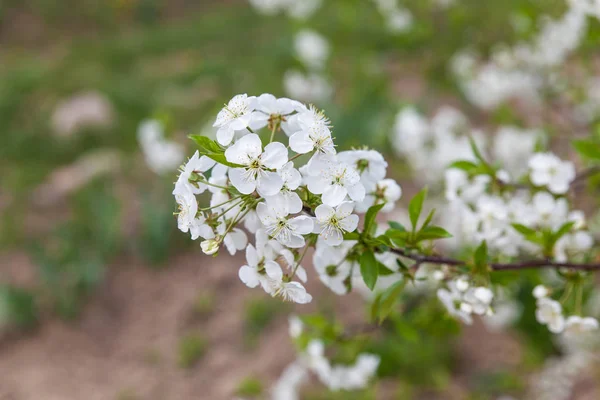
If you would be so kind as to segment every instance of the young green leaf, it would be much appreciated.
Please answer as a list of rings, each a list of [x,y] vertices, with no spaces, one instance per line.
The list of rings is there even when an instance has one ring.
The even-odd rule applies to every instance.
[[[383,322],[391,312],[393,307],[403,290],[406,285],[407,280],[403,279],[398,281],[389,287],[377,297],[376,301],[377,301],[376,313],[374,316],[372,311],[372,317],[378,317],[379,325]]]
[[[344,232],[343,239],[346,240],[358,240],[360,236],[358,232],[346,232],[345,234]]]
[[[377,214],[382,208],[385,204],[386,203],[382,203],[382,204],[375,205],[370,207],[367,211],[365,216],[364,225],[363,231],[369,234],[370,234],[374,233],[372,231],[376,226],[375,222]]]
[[[511,224],[511,225],[517,232],[521,233],[525,237],[537,234],[535,230],[524,225],[516,223]]]
[[[388,224],[392,229],[400,231],[406,231],[406,228],[401,224],[397,222],[393,221],[389,221]]]
[[[389,229],[385,232],[385,236],[390,239],[392,243],[399,247],[403,247],[408,239],[410,235],[410,233],[405,231],[400,231],[393,229]]]
[[[431,210],[422,226],[421,225],[421,230],[422,230],[427,227],[431,222],[432,219],[434,215],[436,210],[435,211],[435,208]]]
[[[408,209],[411,222],[414,232],[416,229],[419,217],[421,213],[424,201],[427,195],[427,188],[424,188],[412,198],[409,204]]]
[[[590,140],[572,140],[572,145],[579,154],[583,157],[593,160],[600,160],[600,144]]]
[[[452,237],[452,235],[444,229],[440,227],[436,226],[429,226],[418,232],[416,240],[418,241],[429,240],[441,239],[448,238]]]
[[[495,171],[494,170],[492,166],[487,162],[479,150],[475,141],[472,137],[469,137],[469,142],[473,153],[476,158],[480,163],[481,164],[481,168],[484,172],[488,174],[493,175]]]
[[[199,152],[204,155],[210,158],[219,163],[232,168],[240,168],[244,166],[232,163],[227,160],[224,154],[224,150],[218,143],[211,139],[201,135],[189,135],[190,139],[191,139],[196,143],[199,148]]]
[[[479,168],[477,164],[470,161],[463,160],[459,160],[452,163],[447,167],[450,168],[454,168],[463,170],[467,172],[470,172]]]
[[[361,274],[365,283],[369,289],[373,290],[378,278],[379,266],[374,254],[372,251],[368,250],[361,254],[359,261]]]
[[[224,149],[215,141],[205,136],[199,135],[191,135],[187,136],[195,142],[200,149],[204,149],[205,153],[224,153]]]
[[[474,254],[474,258],[475,266],[479,269],[485,268],[487,264],[488,252],[487,243],[484,239],[475,251]]]

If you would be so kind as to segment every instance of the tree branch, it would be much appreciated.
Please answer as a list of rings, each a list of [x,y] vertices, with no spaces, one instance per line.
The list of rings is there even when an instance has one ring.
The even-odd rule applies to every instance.
[[[546,260],[528,260],[511,263],[490,263],[488,264],[493,271],[504,271],[528,269],[543,268],[568,268],[576,270],[589,271],[600,271],[600,263],[583,264],[567,262],[560,262],[544,259]],[[467,265],[467,262],[457,259],[439,256],[430,256],[418,254],[411,254],[402,249],[397,248],[393,248],[389,250],[393,253],[412,260],[418,263],[422,263],[443,264],[453,266]]]

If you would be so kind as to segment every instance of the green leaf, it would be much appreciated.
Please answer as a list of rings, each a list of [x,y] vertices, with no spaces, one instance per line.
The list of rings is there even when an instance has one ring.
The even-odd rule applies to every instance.
[[[410,234],[409,233],[409,232],[404,231],[400,231],[393,229],[389,229],[385,232],[385,236],[389,238],[392,242],[394,244],[399,247],[403,247],[408,239]]]
[[[198,147],[201,154],[206,156],[221,164],[225,165],[232,168],[242,168],[243,165],[232,163],[227,160],[224,154],[224,148],[215,141],[205,136],[199,135],[189,135],[189,138],[193,140]]]
[[[434,215],[436,210],[434,209],[432,209],[428,215],[425,221],[421,227],[421,231],[422,230],[427,227],[430,223]]]
[[[378,261],[378,275],[381,276],[388,276],[394,274],[395,272],[390,269],[382,263]]]
[[[536,231],[533,229],[521,224],[515,223],[514,223],[510,225],[518,232],[527,237],[528,236],[535,235]]]
[[[448,168],[454,168],[463,170],[467,172],[469,172],[478,169],[478,165],[470,161],[463,160],[459,160],[454,162],[450,164]]]
[[[484,239],[475,251],[474,254],[474,259],[475,265],[478,269],[480,268],[484,268],[487,264],[488,252],[487,243]]]
[[[388,247],[393,247],[394,245],[391,240],[392,239],[388,238],[384,233],[384,235],[380,235],[375,238],[375,239],[380,242],[378,243]]]
[[[194,141],[200,149],[204,150],[204,152],[209,153],[224,153],[224,149],[215,141],[205,136],[201,135],[189,135],[188,137]]]
[[[374,254],[372,251],[368,250],[361,254],[359,261],[361,274],[365,283],[369,289],[373,290],[378,278],[379,266]]]
[[[484,172],[488,174],[493,175],[495,171],[494,170],[491,165],[487,162],[479,150],[475,141],[472,137],[469,137],[469,142],[473,153],[478,161],[479,161]]]
[[[429,226],[420,231],[417,235],[417,241],[441,239],[448,238],[452,237],[452,235],[444,229],[440,227],[436,226]]]
[[[360,236],[358,232],[346,232],[345,234],[344,232],[343,239],[346,240],[357,240],[361,237]]]
[[[382,203],[382,204],[375,205],[370,207],[367,211],[365,216],[364,225],[363,231],[369,234],[371,234],[372,229],[376,226],[375,222],[377,214],[382,208],[385,204],[386,203]]]
[[[383,322],[391,312],[396,301],[402,292],[407,282],[404,278],[403,280],[398,281],[389,287],[379,295],[377,297],[374,303],[377,303],[374,311],[372,306],[371,317],[372,315],[373,320],[378,317],[379,325]]]
[[[469,142],[473,153],[478,161],[479,161],[483,164],[487,164],[486,160],[484,158],[479,150],[475,141],[472,137],[469,137]]]
[[[593,160],[600,160],[600,144],[590,140],[572,140],[572,145],[579,154],[583,157]]]
[[[560,227],[553,235],[554,240],[558,240],[559,239],[566,234],[569,233],[576,223],[575,221],[569,221],[571,222],[567,222]]]
[[[427,195],[427,188],[424,188],[412,198],[409,204],[408,209],[411,222],[413,228],[413,232],[416,229],[419,217],[421,213],[424,201]]]
[[[242,168],[245,166],[238,164],[232,163],[226,160],[226,159],[223,153],[201,153],[204,155],[212,159],[218,163],[219,163],[232,168]]]
[[[397,222],[393,221],[389,221],[388,224],[392,229],[400,231],[406,231],[406,228],[401,224]]]

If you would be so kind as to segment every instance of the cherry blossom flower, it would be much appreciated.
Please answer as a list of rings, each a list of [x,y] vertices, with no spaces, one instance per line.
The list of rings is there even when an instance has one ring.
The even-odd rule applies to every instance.
[[[285,123],[291,114],[297,111],[305,110],[306,108],[303,104],[297,101],[286,98],[277,98],[271,94],[262,94],[256,98],[256,107],[252,115],[250,126],[252,130],[257,130],[262,128],[268,126],[270,130],[281,127],[286,127]]]
[[[299,171],[294,168],[292,162],[287,162],[278,172],[284,182],[280,192],[272,196],[266,197],[267,202],[270,203],[277,202],[285,205],[290,214],[299,213],[302,209],[303,205],[298,193],[295,192],[302,182],[302,177]]]
[[[246,264],[241,267],[239,271],[239,279],[250,288],[255,288],[260,284],[264,291],[272,295],[275,291],[277,286],[281,282],[283,275],[281,268],[278,263],[265,257],[261,250],[256,248],[252,245],[246,246]]]
[[[362,184],[368,189],[372,189],[377,183],[385,178],[387,166],[388,164],[380,153],[374,150],[352,150],[338,153],[338,158],[340,161],[352,166],[360,175]]]
[[[280,175],[275,170],[284,166],[288,160],[288,152],[284,145],[278,142],[274,142],[267,145],[263,152],[260,138],[255,134],[248,134],[239,140],[225,151],[226,160],[232,163],[243,165],[243,168],[233,168],[228,171],[229,177],[233,186],[239,191],[244,194],[250,194],[256,190],[262,196],[272,196],[278,193],[281,189],[284,183]]]
[[[307,179],[308,183],[308,190],[316,194],[322,194],[322,200],[324,204],[334,207],[342,203],[348,195],[354,201],[361,202],[365,196],[365,188],[360,181],[360,177],[354,168],[344,163],[337,163],[332,161],[326,163],[321,169],[320,173],[316,175],[312,174],[310,178]]]
[[[546,186],[553,194],[563,194],[567,192],[570,184],[575,177],[575,169],[573,163],[561,160],[555,155],[551,153],[537,153],[529,159],[530,177],[533,184],[537,186]]]
[[[293,281],[289,282],[281,282],[277,287],[273,295],[281,297],[286,301],[294,302],[300,304],[306,304],[312,301],[312,296],[308,293],[303,285],[298,282]]]
[[[289,142],[290,147],[295,153],[303,154],[315,151],[319,154],[333,155],[336,153],[331,134],[329,120],[325,117],[323,113],[312,107],[308,111],[297,115],[296,122],[300,130],[291,135]]]
[[[182,169],[177,181],[176,182],[173,194],[181,189],[181,186],[185,186],[194,194],[200,194],[207,190],[207,185],[202,182],[206,180],[203,174],[205,172],[212,168],[216,163],[215,161],[205,156],[200,157],[197,150]]]
[[[561,333],[565,327],[565,321],[560,303],[551,299],[543,297],[537,300],[536,318],[539,323],[547,325],[549,330],[554,333]]]
[[[320,205],[315,209],[316,221],[315,230],[324,241],[326,243],[331,246],[336,246],[341,244],[343,240],[343,234],[347,232],[351,232],[355,231],[358,225],[359,218],[357,214],[352,214],[354,207],[354,202],[343,202],[335,208],[325,204]]]
[[[305,246],[305,240],[303,235],[313,232],[313,222],[311,218],[307,216],[299,216],[288,219],[289,210],[286,204],[276,201],[269,203],[259,203],[257,207],[257,213],[268,235],[278,241],[282,244],[291,248],[299,248]]]
[[[218,114],[215,122],[213,126],[218,128],[217,133],[217,140],[221,145],[226,146],[232,142],[236,131],[246,130],[250,125],[252,114],[256,106],[256,97],[248,97],[247,94],[241,94],[233,97],[229,102]]]
[[[597,319],[591,317],[569,316],[566,320],[564,334],[570,336],[576,336],[588,333],[599,329],[599,324]]]

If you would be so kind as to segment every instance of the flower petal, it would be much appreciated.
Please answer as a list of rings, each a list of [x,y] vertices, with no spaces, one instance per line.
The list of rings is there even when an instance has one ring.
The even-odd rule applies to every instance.
[[[322,199],[323,203],[332,206],[336,206],[343,202],[348,192],[346,188],[340,185],[335,184],[327,187],[323,192]]]
[[[283,181],[281,177],[276,172],[266,171],[261,174],[257,180],[257,190],[260,195],[264,197],[268,196],[272,196],[276,194],[280,191],[283,186]]]
[[[257,273],[254,269],[244,265],[239,270],[238,275],[241,281],[247,286],[251,288],[255,288],[259,284],[259,280],[257,274]]]
[[[330,206],[325,204],[320,204],[315,210],[315,215],[318,221],[323,223],[327,221],[335,214],[335,210]]]
[[[267,261],[264,266],[265,268],[266,273],[270,278],[276,280],[276,281],[280,281],[282,280],[283,274],[280,265],[274,261]]]
[[[343,219],[339,221],[340,227],[343,229],[347,232],[352,232],[356,230],[359,220],[359,219],[358,215],[354,214],[352,214]]]
[[[290,220],[289,222],[296,232],[300,234],[306,234],[311,233],[314,227],[314,222],[310,217],[306,216],[299,216]]]
[[[262,162],[266,167],[274,169],[278,169],[284,166],[288,161],[288,150],[282,143],[278,142],[274,142],[267,145],[264,152],[261,157]]]
[[[245,169],[241,168],[229,169],[229,177],[232,184],[240,193],[245,194],[249,194],[253,193],[256,188],[256,184],[257,184],[256,180],[251,180],[253,179],[248,180],[245,176]]]
[[[365,189],[363,184],[359,182],[359,183],[356,184],[347,188],[348,194],[352,200],[356,201],[360,201],[364,200],[365,194]]]
[[[289,144],[291,149],[295,152],[300,154],[304,154],[309,152],[313,150],[314,146],[312,141],[308,133],[304,131],[300,131],[295,133],[290,137]]]

